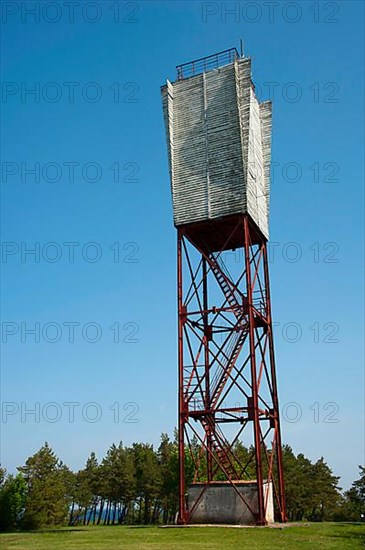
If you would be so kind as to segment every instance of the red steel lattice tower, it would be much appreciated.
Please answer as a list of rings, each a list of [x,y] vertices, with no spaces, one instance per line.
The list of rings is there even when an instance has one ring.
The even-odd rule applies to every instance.
[[[179,412],[179,523],[195,522],[212,501],[206,498],[211,487],[229,488],[251,522],[263,525],[272,520],[286,521],[279,410],[273,340],[268,260],[267,254],[269,175],[271,136],[271,103],[259,104],[254,95],[249,59],[239,57],[234,49],[178,67],[178,80],[172,85],[169,81],[162,90],[169,154],[175,222],[177,229]],[[254,486],[255,498],[245,488],[245,482]],[[252,200],[252,189],[256,190],[256,199]]]

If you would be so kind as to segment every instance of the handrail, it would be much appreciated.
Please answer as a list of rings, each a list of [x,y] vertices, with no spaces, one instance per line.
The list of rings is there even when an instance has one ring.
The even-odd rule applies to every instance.
[[[206,57],[201,58],[176,66],[177,72],[177,79],[180,80],[202,73],[209,69],[213,69],[226,64],[232,63],[236,59],[240,57],[236,48],[231,48],[216,53]]]

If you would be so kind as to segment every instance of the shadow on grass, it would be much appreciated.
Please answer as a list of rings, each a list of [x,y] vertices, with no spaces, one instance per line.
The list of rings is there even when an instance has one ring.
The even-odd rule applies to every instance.
[[[335,533],[330,533],[324,535],[331,538],[351,539],[358,541],[365,541],[365,524],[361,522],[345,522],[341,523],[335,524],[336,528],[341,529],[347,529],[346,531]],[[352,527],[356,528],[350,531],[349,532],[348,528]]]
[[[148,529],[152,527],[157,527],[154,525],[102,525],[98,526],[93,526],[71,527],[47,528],[43,528],[32,530],[22,530],[0,533],[3,534],[11,534],[15,533],[20,534],[42,534],[61,535],[65,533],[85,533],[89,530],[99,530],[105,529],[109,530],[122,527],[125,529]]]
[[[50,528],[46,529],[47,528],[43,529],[26,531],[21,531],[21,533],[45,534],[59,534],[68,533],[81,532],[85,532],[85,529],[75,528],[53,528],[55,529]]]
[[[149,525],[128,525],[124,526],[127,527],[129,529],[148,529],[152,527],[158,527],[158,525],[154,525],[153,524]]]

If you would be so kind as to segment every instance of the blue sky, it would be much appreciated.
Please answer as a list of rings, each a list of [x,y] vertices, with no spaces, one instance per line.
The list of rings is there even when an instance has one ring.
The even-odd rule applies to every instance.
[[[288,10],[282,2],[272,11],[266,3],[228,2],[119,2],[119,17],[113,1],[76,5],[73,23],[63,2],[36,17],[12,1],[3,13],[2,74],[2,272],[2,462],[11,472],[47,440],[70,467],[80,468],[92,449],[101,457],[112,442],[158,441],[161,432],[172,432],[176,422],[176,303],[175,232],[173,228],[165,140],[159,86],[175,75],[175,65],[234,46],[244,39],[245,53],[253,58],[253,73],[261,99],[274,99],[273,160],[275,167],[271,198],[271,275],[280,400],[283,411],[283,440],[313,459],[324,456],[346,488],[357,475],[357,465],[363,462],[363,257],[363,6],[362,2],[296,3]],[[25,332],[35,327],[37,335]]]

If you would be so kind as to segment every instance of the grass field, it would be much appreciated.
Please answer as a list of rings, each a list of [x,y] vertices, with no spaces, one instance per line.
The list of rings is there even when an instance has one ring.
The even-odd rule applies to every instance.
[[[218,550],[248,548],[252,550],[277,550],[282,549],[319,550],[353,550],[364,548],[365,532],[365,525],[333,523],[324,523],[278,528],[250,528],[245,529],[217,527],[178,528],[164,529],[153,527],[116,527],[94,527],[63,529],[30,533],[0,534],[0,550],[22,549],[53,550],[81,550],[85,549],[106,550],[132,549],[145,550],[176,550],[201,549]]]

